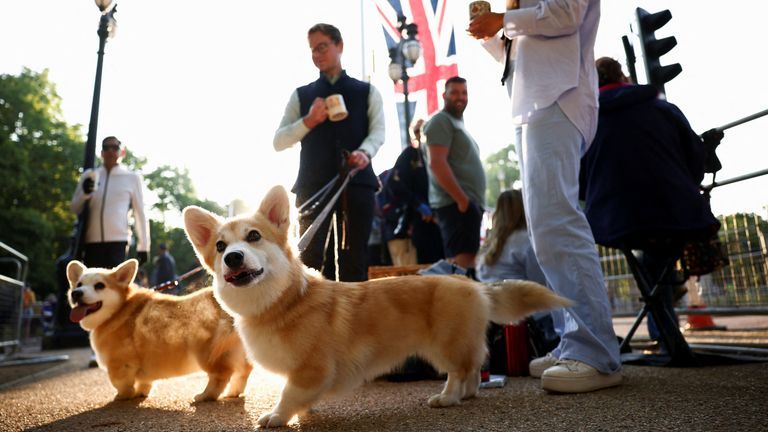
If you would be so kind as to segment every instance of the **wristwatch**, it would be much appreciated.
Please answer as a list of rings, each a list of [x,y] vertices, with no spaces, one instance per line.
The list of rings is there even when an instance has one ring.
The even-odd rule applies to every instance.
[[[362,152],[368,158],[369,162],[372,158],[368,151],[367,151],[363,149],[358,149],[358,151]]]

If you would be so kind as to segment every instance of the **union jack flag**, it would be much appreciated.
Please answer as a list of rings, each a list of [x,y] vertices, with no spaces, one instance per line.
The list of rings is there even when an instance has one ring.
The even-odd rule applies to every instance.
[[[418,31],[417,37],[422,47],[421,57],[408,72],[410,78],[408,84],[409,96],[414,95],[413,101],[426,100],[426,116],[430,115],[439,109],[439,99],[443,93],[442,82],[458,73],[454,27],[446,13],[448,0],[373,0],[377,13],[381,20],[384,35],[388,49],[395,48],[402,37],[398,29],[398,16],[404,16],[417,25]],[[403,86],[400,80],[394,87],[396,93],[403,94]],[[402,109],[402,103],[398,103],[398,112]],[[412,114],[417,109],[411,109]],[[415,101],[411,105],[415,108]]]

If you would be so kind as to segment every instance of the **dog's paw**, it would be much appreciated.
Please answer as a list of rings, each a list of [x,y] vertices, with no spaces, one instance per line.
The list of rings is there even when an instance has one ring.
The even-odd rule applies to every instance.
[[[258,417],[257,424],[261,427],[267,428],[285,426],[290,419],[291,418],[279,413],[274,412],[270,412]]]
[[[217,395],[210,394],[205,392],[195,395],[194,400],[195,402],[199,402],[214,401],[218,399]]]
[[[227,391],[220,397],[223,399],[232,399],[239,398],[244,394],[241,392],[233,392]]]
[[[113,400],[116,401],[120,401],[129,400],[135,397],[136,396],[135,392],[133,390],[129,391],[120,392],[115,396]]]
[[[457,399],[440,393],[432,396],[429,398],[428,403],[429,406],[435,408],[452,406],[457,405],[461,402]]]
[[[152,383],[142,383],[137,386],[135,396],[138,397],[148,397],[151,391],[152,387]]]

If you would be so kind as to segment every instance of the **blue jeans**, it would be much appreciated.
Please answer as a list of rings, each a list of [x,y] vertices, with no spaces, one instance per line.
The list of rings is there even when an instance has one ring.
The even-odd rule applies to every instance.
[[[552,353],[559,358],[578,360],[593,366],[602,373],[611,373],[622,369],[618,343],[613,327],[608,297],[592,232],[578,201],[580,159],[585,148],[583,136],[564,114],[556,103],[536,112],[527,123],[516,127],[515,138],[523,185],[523,196],[529,233],[536,256],[550,287],[556,293],[575,302],[574,306],[553,313],[554,326],[562,341]]]

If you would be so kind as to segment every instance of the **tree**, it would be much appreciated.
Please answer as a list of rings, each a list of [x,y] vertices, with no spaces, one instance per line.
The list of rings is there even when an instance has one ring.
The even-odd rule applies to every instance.
[[[3,180],[0,198],[0,240],[27,256],[30,264],[28,280],[39,296],[55,290],[55,262],[59,254],[66,249],[75,217],[68,208],[71,194],[77,184],[79,166],[84,150],[84,142],[80,127],[67,125],[62,116],[61,101],[54,84],[49,81],[47,69],[38,74],[25,67],[19,76],[0,74],[0,170]]]
[[[56,260],[69,246],[75,217],[68,206],[79,178],[85,147],[80,125],[70,126],[62,118],[61,99],[56,92],[55,85],[48,80],[48,70],[38,73],[24,68],[19,76],[0,74],[0,173],[4,181],[0,193],[0,240],[29,257],[28,280],[40,298],[58,289],[56,278]],[[165,241],[172,248],[180,272],[184,272],[197,265],[193,250],[186,239],[182,229],[165,226],[165,213],[172,210],[180,211],[188,205],[198,205],[223,216],[226,210],[215,202],[198,199],[187,170],[164,165],[145,176],[148,188],[157,193],[159,200],[153,207],[161,212],[162,221],[149,221],[153,246]],[[140,172],[147,162],[146,158],[128,151],[121,164]]]
[[[227,212],[223,207],[212,201],[198,199],[187,169],[164,165],[157,168],[145,176],[147,187],[157,195],[157,201],[152,207],[161,213],[161,221],[150,221],[150,232],[152,240],[153,251],[157,251],[157,245],[164,242],[168,247],[176,262],[177,273],[182,274],[198,266],[199,264],[192,247],[187,239],[183,229],[170,227],[166,223],[166,213],[171,212],[179,213],[187,206],[194,205],[202,207],[217,214],[224,216]],[[146,265],[145,269],[150,276],[154,268],[154,260]]]
[[[502,149],[486,158],[485,162],[487,183],[486,190],[486,202],[488,207],[495,208],[497,198],[502,191],[512,188],[514,182],[519,180],[520,176],[516,154],[514,149],[514,145],[510,144]]]

